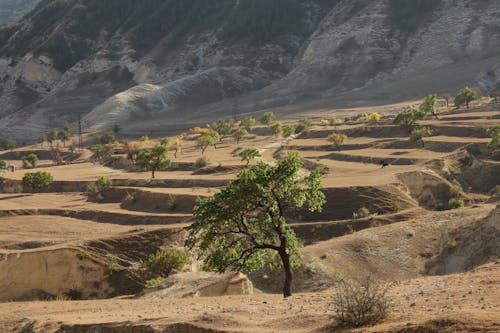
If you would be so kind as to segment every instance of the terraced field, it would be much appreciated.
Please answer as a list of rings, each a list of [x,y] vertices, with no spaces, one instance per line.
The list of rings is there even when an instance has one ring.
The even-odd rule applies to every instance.
[[[281,285],[281,272],[263,270],[241,277],[230,277],[201,272],[195,262],[189,272],[175,274],[154,290],[144,289],[145,280],[140,273],[140,261],[164,246],[182,246],[185,234],[184,228],[192,221],[192,211],[197,198],[211,196],[227,184],[245,165],[237,155],[245,147],[257,147],[262,153],[261,161],[273,163],[288,152],[298,151],[304,160],[303,175],[318,167],[323,172],[322,189],[328,200],[322,212],[289,211],[286,216],[304,245],[304,265],[295,271],[294,291],[301,293],[288,304],[294,311],[304,305],[308,313],[316,311],[305,303],[328,297],[338,276],[363,276],[373,274],[396,285],[400,283],[437,283],[438,278],[427,276],[462,273],[467,280],[471,271],[482,265],[491,265],[477,270],[498,279],[499,267],[493,264],[500,257],[500,225],[498,195],[492,192],[500,183],[500,149],[488,146],[487,127],[500,123],[500,103],[483,103],[469,110],[441,110],[439,119],[427,119],[421,122],[434,130],[433,136],[424,139],[424,144],[410,142],[406,130],[391,124],[395,111],[391,107],[379,123],[369,123],[363,120],[350,120],[338,125],[318,126],[323,113],[311,114],[315,124],[308,133],[286,139],[272,135],[264,126],[258,125],[238,144],[231,138],[224,138],[217,148],[210,147],[205,154],[210,164],[201,168],[195,168],[195,160],[202,155],[189,135],[170,170],[158,171],[154,180],[149,171],[136,171],[126,167],[126,159],[118,145],[112,160],[105,165],[93,161],[88,150],[75,153],[65,152],[66,165],[52,166],[49,148],[38,145],[0,153],[0,158],[17,167],[17,172],[3,172],[0,187],[0,302],[28,301],[32,303],[15,303],[18,310],[7,309],[10,303],[0,303],[0,331],[26,332],[27,327],[49,332],[87,332],[91,324],[105,332],[142,332],[207,332],[218,325],[200,322],[198,307],[213,303],[209,299],[180,301],[173,313],[147,311],[138,317],[127,314],[136,306],[145,307],[148,299],[154,299],[153,308],[172,307],[171,295],[202,295],[218,296],[250,293],[252,289],[243,286],[253,285],[255,293],[278,293]],[[274,305],[267,325],[261,326],[258,332],[291,331],[276,295],[226,296],[229,304],[242,314],[214,317],[214,309],[207,310],[209,322],[227,325],[228,330],[219,328],[210,332],[232,332],[236,326],[232,319],[244,322],[242,332],[253,331],[249,321],[251,304],[256,304],[255,311],[262,312],[262,299]],[[41,160],[35,171],[48,171],[53,175],[55,182],[33,194],[22,186],[21,179],[28,170],[22,169],[21,157],[31,152],[37,153]],[[59,302],[36,302],[55,299],[68,293],[88,302],[66,302],[76,313],[95,305],[101,308],[101,315],[65,316]],[[98,202],[90,201],[85,194],[87,185],[102,176],[110,177],[113,185]],[[487,333],[500,327],[493,317],[500,304],[489,297],[493,307],[485,312],[471,314],[479,322],[488,322]],[[344,133],[349,137],[341,147],[335,148],[325,139],[332,132]],[[467,208],[443,211],[451,198],[462,197]],[[328,331],[328,311],[315,319],[317,332]],[[407,319],[407,314],[397,313],[391,319],[395,324]],[[114,258],[120,269],[113,272],[109,270],[110,258]],[[104,301],[95,300],[131,296],[139,299]],[[280,119],[286,124],[294,124],[299,119],[293,116]],[[304,323],[296,323],[297,332],[308,331]],[[403,287],[394,287],[392,294],[403,293]],[[409,312],[409,306],[396,299],[402,308]],[[117,306],[123,317],[112,315]],[[396,324],[379,329],[389,332]],[[169,328],[175,322],[183,329]],[[458,322],[451,320],[448,326],[454,327]],[[154,139],[143,145],[154,146]]]

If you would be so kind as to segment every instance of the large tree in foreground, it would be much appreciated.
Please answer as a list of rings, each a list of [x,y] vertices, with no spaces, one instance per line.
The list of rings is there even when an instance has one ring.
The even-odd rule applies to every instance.
[[[320,190],[320,172],[316,170],[302,180],[299,175],[303,162],[297,153],[290,153],[285,159],[281,160],[274,166],[261,162],[240,172],[235,180],[231,181],[228,186],[212,198],[200,198],[194,210],[195,222],[188,228],[189,234],[185,245],[190,249],[198,248],[197,254],[199,259],[203,261],[207,269],[223,272],[229,269],[240,271],[250,271],[262,268],[268,264],[282,266],[285,276],[283,291],[285,297],[291,296],[292,266],[300,262],[301,254],[297,238],[292,228],[286,223],[285,214],[288,209],[304,207],[312,211],[320,211],[325,201],[325,196]]]

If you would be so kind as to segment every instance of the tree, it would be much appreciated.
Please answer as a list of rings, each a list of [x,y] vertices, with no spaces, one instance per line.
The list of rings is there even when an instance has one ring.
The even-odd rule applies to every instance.
[[[40,172],[31,173],[27,173],[23,176],[22,181],[23,185],[30,187],[33,191],[38,190],[49,185],[53,182],[53,178],[51,174],[47,172],[43,171],[38,171]]]
[[[500,147],[500,124],[498,124],[494,126],[487,129],[487,133],[492,139],[492,140],[488,145],[488,146],[493,147]]]
[[[394,124],[399,125],[411,132],[415,126],[417,121],[422,119],[425,118],[426,113],[423,111],[419,109],[415,108],[410,108],[405,110],[404,110],[397,115],[394,121]]]
[[[446,107],[449,108],[449,103],[452,97],[450,94],[446,93],[442,95],[442,97],[445,101],[446,103]]]
[[[325,201],[325,196],[320,190],[320,171],[315,171],[301,181],[299,174],[302,166],[302,160],[297,153],[290,153],[286,158],[277,162],[276,167],[262,162],[242,170],[228,186],[213,197],[199,199],[194,209],[195,222],[187,228],[189,234],[185,244],[188,249],[197,248],[198,259],[203,261],[207,269],[223,272],[229,269],[240,271],[250,271],[262,268],[266,265],[282,266],[285,277],[283,288],[284,297],[291,296],[292,266],[300,264],[301,253],[298,240],[293,230],[287,223],[285,218],[286,210],[305,207],[311,211],[320,211]]]
[[[435,94],[428,94],[424,99],[419,109],[423,111],[427,114],[431,114],[437,119],[439,119],[435,110],[437,101],[437,95]]]
[[[161,145],[166,147],[170,144],[171,140],[171,138],[169,137],[165,137],[161,138],[159,142],[160,144]]]
[[[460,107],[464,105],[466,105],[467,109],[469,109],[470,102],[480,99],[478,93],[467,86],[460,90],[460,91],[455,98],[454,103],[456,107]]]
[[[327,138],[328,142],[332,143],[333,144],[335,148],[339,148],[345,141],[347,138],[348,137],[344,134],[338,133],[331,133]]]
[[[106,133],[102,135],[98,135],[94,136],[94,140],[95,144],[99,144],[103,145],[110,144],[114,141],[115,141],[115,137],[114,134],[110,133]]]
[[[126,156],[128,160],[129,160],[134,164],[136,163],[138,152],[139,154],[140,149],[138,144],[133,144],[128,141],[124,141],[123,144],[123,149]]]
[[[38,156],[34,153],[30,153],[22,158],[23,166],[25,168],[35,168],[37,163],[39,160]]]
[[[177,158],[177,154],[181,152],[182,150],[183,138],[185,138],[181,135],[182,136],[179,136],[172,142],[171,147],[174,151],[174,158]]]
[[[71,133],[69,131],[63,130],[65,131],[58,131],[57,134],[57,139],[61,141],[63,143],[64,147],[66,146],[66,142],[70,140],[71,136]]]
[[[141,167],[146,169],[150,169],[152,173],[152,178],[155,178],[155,170],[163,170],[171,166],[171,162],[168,158],[168,152],[165,146],[158,145],[151,149],[144,149],[139,151],[137,158],[137,164]]]
[[[235,140],[236,140],[237,144],[239,144],[240,140],[245,136],[248,134],[247,130],[243,128],[237,128],[233,131],[232,135]]]
[[[220,137],[217,132],[213,131],[200,135],[197,139],[197,146],[201,149],[202,153],[203,156],[205,151],[209,146],[215,146],[217,143]]]
[[[7,164],[4,160],[0,160],[0,169],[5,169],[7,168]]]
[[[256,121],[255,120],[253,117],[245,117],[241,122],[241,127],[242,127],[249,132],[250,132]]]
[[[295,134],[295,126],[287,125],[285,126],[283,126],[282,133],[282,135],[286,138],[291,136]]]
[[[150,140],[149,136],[145,135],[143,136],[141,136],[140,139],[141,142],[146,142]]]
[[[230,120],[232,119],[228,120],[220,120],[216,123],[213,123],[212,126],[213,129],[218,132],[221,137],[221,139],[226,136],[231,134],[232,125],[234,122],[234,120]]]
[[[12,139],[10,139],[5,142],[5,148],[12,151],[14,149],[17,147],[17,142],[14,140]]]
[[[309,119],[303,119],[297,124],[295,128],[295,132],[298,134],[304,133],[308,133],[313,124],[311,120]]]
[[[52,146],[54,141],[56,141],[58,138],[58,131],[56,129],[52,129],[47,132],[45,136],[46,141]]]
[[[259,118],[259,122],[264,125],[270,125],[276,118],[275,114],[272,112],[266,112]]]
[[[109,144],[97,144],[91,147],[91,151],[93,152],[93,157],[98,160],[102,160],[101,161],[109,159],[113,154],[114,153],[114,149],[113,145]]]
[[[426,146],[423,139],[432,135],[433,134],[433,130],[431,128],[427,127],[419,127],[421,128],[417,128],[413,129],[410,135],[410,141],[412,142],[416,142],[421,141],[422,147]]]
[[[239,155],[240,156],[242,161],[246,161],[246,165],[248,166],[251,160],[262,156],[258,149],[254,148],[246,148],[240,152]]]
[[[121,130],[121,126],[120,128],[119,124],[115,123],[113,127],[113,131],[116,136]]]
[[[52,160],[54,163],[58,165],[63,163],[63,157],[59,145],[56,145],[56,147],[51,148]]]
[[[276,122],[269,126],[269,128],[273,134],[277,137],[278,136],[282,133],[283,129],[283,126],[281,122]]]

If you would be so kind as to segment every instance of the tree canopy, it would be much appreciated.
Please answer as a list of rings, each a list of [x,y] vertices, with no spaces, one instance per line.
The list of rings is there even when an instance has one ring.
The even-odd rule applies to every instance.
[[[423,110],[415,108],[410,108],[405,110],[404,110],[397,115],[394,121],[394,124],[399,125],[409,130],[409,131],[413,130],[414,126],[415,126],[417,121],[422,119],[425,118],[426,113]]]
[[[470,102],[480,99],[478,93],[467,86],[460,90],[460,91],[455,98],[454,103],[456,107],[460,107],[464,105],[466,105],[467,109],[469,109]]]
[[[283,293],[285,297],[291,296],[292,266],[300,263],[301,253],[298,240],[292,228],[286,223],[285,214],[288,209],[304,207],[312,211],[320,211],[325,202],[325,196],[320,190],[320,172],[316,170],[302,180],[299,175],[303,162],[297,153],[290,153],[287,157],[277,162],[276,167],[262,162],[242,170],[228,186],[213,197],[199,199],[194,210],[195,222],[186,229],[190,232],[185,245],[190,249],[197,248],[197,258],[203,261],[207,269],[223,272],[229,269],[240,271],[250,271],[262,268],[266,265],[282,266],[285,274]]]
[[[166,146],[158,145],[153,148],[149,149],[143,149],[138,152],[136,164],[145,169],[150,169],[152,173],[152,178],[155,178],[155,170],[163,170],[171,166],[171,162],[168,156],[168,152]]]
[[[435,94],[428,94],[424,99],[420,107],[420,109],[426,113],[427,114],[431,114],[437,119],[439,119],[436,112],[437,95]]]

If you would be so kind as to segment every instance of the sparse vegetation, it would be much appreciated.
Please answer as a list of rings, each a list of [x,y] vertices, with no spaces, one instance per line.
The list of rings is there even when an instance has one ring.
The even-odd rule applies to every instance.
[[[96,144],[91,147],[91,150],[93,154],[93,158],[97,160],[102,162],[106,161],[111,158],[114,152],[114,148],[112,144]]]
[[[141,266],[154,276],[160,276],[165,277],[169,275],[173,272],[182,270],[186,266],[191,264],[188,252],[181,248],[164,248],[166,249],[161,249],[154,254],[149,255],[147,259],[141,262]]]
[[[39,190],[50,185],[54,180],[53,181],[53,176],[49,173],[44,171],[41,171],[32,173],[27,173],[23,176],[22,180],[22,184],[25,186],[29,187],[34,191]]]
[[[107,269],[109,274],[113,274],[114,272],[118,272],[121,268],[121,267],[118,261],[118,257],[114,255],[108,254],[106,258],[106,262],[105,265]]]
[[[357,213],[358,217],[363,218],[370,216],[371,213],[369,209],[365,207],[361,207],[361,209],[360,207]]]
[[[241,127],[245,129],[247,132],[251,132],[253,126],[255,125],[256,121],[254,118],[249,116],[250,117],[245,117],[241,122]]]
[[[241,157],[242,161],[246,161],[246,165],[248,166],[251,160],[262,156],[258,149],[254,148],[246,148],[240,152],[239,155]]]
[[[338,125],[343,123],[343,120],[337,117],[334,117],[330,119],[329,124],[333,126],[334,125]]]
[[[7,168],[7,164],[4,160],[0,160],[0,169],[5,169]]]
[[[280,160],[275,167],[261,162],[240,172],[235,180],[231,181],[228,186],[213,197],[199,199],[194,210],[195,222],[187,228],[190,233],[185,243],[188,249],[198,248],[197,258],[204,262],[206,269],[224,272],[228,269],[249,271],[261,268],[270,262],[282,264],[285,275],[283,293],[285,297],[291,296],[292,266],[300,263],[301,254],[298,240],[294,232],[286,222],[282,204],[286,202],[288,207],[306,207],[312,211],[321,210],[326,198],[320,190],[320,171],[313,172],[300,182],[299,172],[302,166],[302,161],[298,154],[290,153],[285,159]]]
[[[159,286],[161,283],[161,278],[159,277],[155,278],[153,278],[146,281],[144,285],[145,288],[153,288]]]
[[[345,134],[337,133],[330,133],[332,134],[328,135],[327,140],[329,142],[336,148],[338,148],[342,145],[343,145],[346,140],[347,140],[347,136]]]
[[[369,277],[360,281],[352,280],[342,280],[336,283],[336,293],[333,300],[333,306],[336,314],[335,318],[340,325],[352,327],[358,327],[378,323],[388,316],[390,306],[387,294],[387,288],[372,278],[373,277]]]
[[[208,131],[198,136],[196,141],[197,145],[201,150],[203,156],[208,147],[213,146],[216,148],[216,144],[219,142],[220,138],[219,134],[217,132],[213,131]]]
[[[202,157],[197,158],[194,164],[195,169],[201,169],[207,166],[208,164],[208,159],[206,157],[202,156]]]
[[[453,198],[449,199],[447,207],[451,210],[465,207],[465,204],[463,199],[461,198]]]
[[[88,184],[86,193],[89,199],[98,201],[102,201],[104,198],[104,192],[108,190],[112,187],[112,181],[109,177],[103,176],[101,177],[100,177],[95,181]]]
[[[422,147],[426,147],[425,146],[424,138],[427,137],[431,136],[433,134],[433,130],[431,128],[427,127],[422,127],[418,128],[414,128],[410,134],[410,141],[412,142],[416,142],[420,141],[422,143]]]

